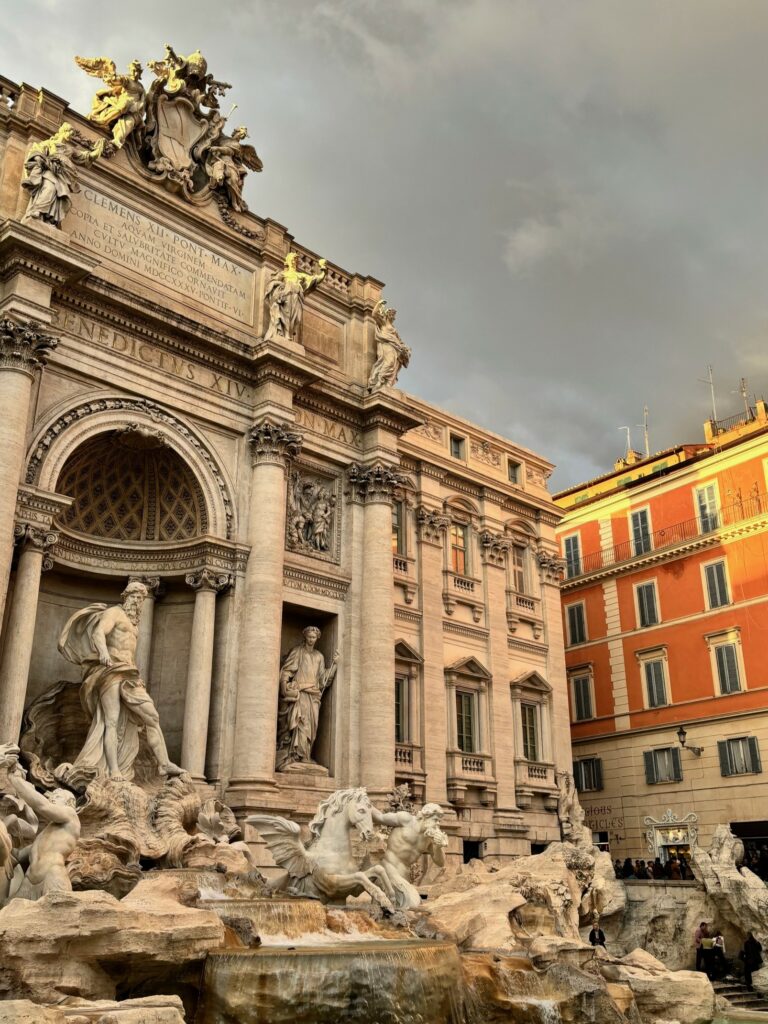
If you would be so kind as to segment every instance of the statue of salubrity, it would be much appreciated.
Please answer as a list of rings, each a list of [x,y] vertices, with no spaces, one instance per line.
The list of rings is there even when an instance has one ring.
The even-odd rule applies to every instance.
[[[320,707],[323,695],[334,679],[339,659],[338,650],[328,668],[322,653],[315,649],[322,632],[317,626],[308,626],[303,631],[304,641],[290,649],[283,660],[280,670],[276,767],[278,771],[285,771],[296,765],[315,765],[311,755],[318,728]]]

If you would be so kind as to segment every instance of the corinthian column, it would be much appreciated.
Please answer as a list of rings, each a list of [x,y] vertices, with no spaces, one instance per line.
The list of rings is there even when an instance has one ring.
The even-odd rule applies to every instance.
[[[364,504],[363,557],[363,583],[361,599],[361,620],[360,663],[363,667],[360,678],[360,784],[365,785],[373,797],[385,795],[394,785],[395,756],[394,657],[394,611],[392,553],[392,510],[393,490],[403,479],[391,468],[379,462],[367,467],[351,466],[349,472],[351,499]]]
[[[46,553],[59,540],[56,532],[21,524],[14,530],[22,543],[9,617],[7,623],[2,660],[0,664],[0,742],[14,742],[18,739],[23,714],[34,635],[41,571],[53,565]]]
[[[300,453],[302,437],[285,425],[265,418],[251,429],[249,436],[252,464],[248,534],[250,550],[245,577],[245,615],[240,636],[240,652],[232,786],[253,782],[273,784],[275,760],[282,616],[283,573],[286,506],[286,469],[289,462]]]
[[[0,622],[2,622],[13,550],[13,538],[16,502],[26,449],[26,434],[33,377],[36,369],[44,365],[57,340],[43,332],[43,325],[30,321],[5,317],[0,320]]]
[[[231,577],[225,573],[216,573],[207,568],[186,576],[186,583],[196,591],[185,701],[182,740],[181,766],[189,771],[195,781],[204,781],[213,662],[216,598],[217,594],[231,583]]]

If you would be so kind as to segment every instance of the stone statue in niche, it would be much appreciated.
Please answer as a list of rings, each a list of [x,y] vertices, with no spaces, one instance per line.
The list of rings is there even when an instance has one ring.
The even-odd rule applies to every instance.
[[[82,147],[88,143],[68,122],[64,122],[55,134],[49,138],[31,145],[26,155],[21,186],[31,194],[22,222],[39,220],[59,228],[72,204],[71,195],[78,192],[79,188],[76,166],[91,163],[95,157],[93,153]]]
[[[40,794],[26,779],[18,763],[19,748],[11,744],[0,746],[0,765],[7,770],[8,784],[17,796],[34,812],[42,826],[29,847],[21,852],[18,859],[21,866],[25,869],[23,877],[15,878],[9,893],[9,897],[35,900],[48,893],[71,891],[72,886],[66,865],[67,858],[74,850],[80,836],[80,826],[74,794],[65,789],[56,789],[45,795]]]
[[[397,310],[387,307],[385,300],[379,300],[374,307],[372,315],[376,325],[375,336],[377,344],[377,358],[372,368],[368,383],[368,390],[372,391],[384,386],[395,386],[400,368],[408,366],[412,350],[403,343],[394,325]]]
[[[303,313],[304,298],[306,294],[315,288],[326,276],[326,262],[323,258],[318,261],[319,270],[318,274],[306,274],[296,269],[297,257],[296,252],[289,252],[285,258],[283,270],[276,272],[266,290],[265,298],[269,305],[269,324],[264,340],[284,339],[290,341],[297,341]]]
[[[338,650],[327,669],[323,654],[314,648],[322,632],[316,626],[308,626],[303,631],[304,641],[290,650],[283,661],[280,673],[276,769],[283,772],[294,766],[315,764],[311,757],[313,745],[317,734],[320,707],[323,695],[334,679],[339,658]]]
[[[146,92],[141,82],[142,66],[138,59],[131,62],[125,75],[119,75],[114,61],[106,57],[86,58],[75,56],[75,63],[89,75],[102,80],[106,88],[98,89],[93,99],[91,110],[87,116],[89,121],[111,131],[113,150],[122,148],[130,135],[137,127],[142,126],[146,103]],[[102,138],[91,151],[95,157],[104,155],[108,143]]]
[[[93,604],[75,613],[66,623],[59,640],[58,649],[66,659],[82,668],[83,678],[81,697],[84,706],[92,717],[90,729],[84,745],[73,766],[77,770],[118,780],[133,778],[133,766],[139,751],[139,728],[144,727],[147,742],[156,759],[160,776],[184,775],[183,769],[170,762],[157,711],[136,666],[135,658],[141,609],[148,592],[143,583],[132,580],[122,593],[123,605]]]
[[[393,891],[390,895],[396,908],[401,910],[416,909],[422,904],[420,894],[411,881],[411,869],[424,854],[429,855],[438,867],[445,866],[445,849],[448,844],[448,838],[438,825],[444,812],[438,804],[427,803],[416,814],[406,810],[382,812],[374,808],[372,815],[374,822],[392,829],[388,837],[386,850],[381,860],[381,865],[387,873]]]
[[[287,531],[287,545],[289,549],[311,553],[328,551],[331,545],[332,525],[336,500],[329,487],[317,478],[310,478],[297,471],[292,474],[288,498]]]

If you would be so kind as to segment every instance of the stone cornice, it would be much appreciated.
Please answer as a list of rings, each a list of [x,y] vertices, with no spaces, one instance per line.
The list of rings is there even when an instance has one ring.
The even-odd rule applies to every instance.
[[[66,511],[72,505],[74,498],[42,490],[28,484],[19,486],[17,494],[15,519],[18,523],[46,529],[51,529],[57,516]]]
[[[0,225],[0,281],[19,273],[27,274],[47,282],[52,286],[79,279],[87,275],[99,264],[99,260],[69,247],[67,235],[54,229],[38,228],[12,220],[4,220]]]
[[[283,424],[276,423],[269,419],[265,418],[253,426],[248,433],[248,440],[253,466],[266,463],[276,464],[285,468],[288,462],[299,455],[302,445],[302,435]]]
[[[349,581],[329,574],[300,567],[286,562],[283,569],[284,585],[289,588],[305,592],[319,594],[343,601],[346,597],[349,587]]]
[[[53,350],[58,343],[58,339],[48,333],[44,325],[39,322],[6,316],[0,318],[0,370],[9,369],[22,371],[31,376],[36,368],[44,366]]]
[[[162,578],[177,577],[206,568],[215,572],[230,573],[235,576],[244,574],[250,548],[216,538],[204,537],[176,543],[163,542],[155,547],[130,545],[122,541],[109,541],[94,537],[88,537],[61,529],[58,542],[53,550],[54,562],[81,569],[87,567],[98,569],[108,575],[128,577],[137,575],[144,583],[143,574]]]

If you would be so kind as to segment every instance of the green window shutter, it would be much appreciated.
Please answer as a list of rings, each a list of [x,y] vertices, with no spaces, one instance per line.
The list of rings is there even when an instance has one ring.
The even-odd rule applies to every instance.
[[[602,767],[602,758],[594,758],[593,766],[595,785],[595,790],[602,790],[603,786]]]
[[[720,763],[721,775],[727,777],[732,774],[730,765],[730,761],[728,751],[728,745],[727,741],[718,741],[717,745]]]
[[[674,781],[682,781],[683,777],[681,755],[680,749],[675,747],[676,748],[670,748],[673,762],[673,775]]]
[[[645,751],[643,754],[645,767],[646,783],[650,785],[656,783],[657,779],[655,761],[653,751]]]
[[[758,741],[756,737],[748,737],[747,740],[749,750],[751,766],[751,771],[754,773],[760,773],[762,770],[761,765],[761,761],[759,752]]]
[[[575,761],[573,765],[573,773],[576,790],[580,792],[583,791],[584,786],[583,779],[583,766],[581,762]]]

